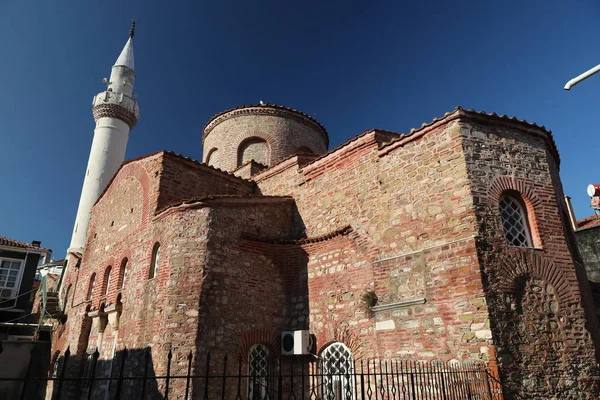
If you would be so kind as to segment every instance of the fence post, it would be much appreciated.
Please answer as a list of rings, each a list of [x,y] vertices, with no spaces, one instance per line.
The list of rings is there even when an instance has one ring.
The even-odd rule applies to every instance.
[[[165,396],[165,400],[167,400],[168,399],[169,389],[170,376],[171,362],[173,356],[171,348],[170,347],[168,355],[167,372],[166,381]]]
[[[124,370],[125,361],[127,357],[128,352],[127,348],[124,348],[121,353],[122,359],[121,357],[121,362],[117,384],[116,394],[114,398],[119,399],[121,398],[121,393],[123,380]]]
[[[65,371],[67,367],[67,362],[70,356],[70,347],[68,347],[64,355],[63,367],[62,368],[60,372],[58,388],[57,389],[58,395],[56,399],[56,400],[60,400],[60,399],[62,395],[62,388],[64,377]]]
[[[183,398],[186,400],[188,400],[189,389],[190,383],[191,371],[191,367],[193,356],[192,351],[190,351],[187,358],[188,358],[188,367],[186,383],[185,397]]]
[[[145,399],[145,395],[148,376],[148,365],[150,354],[150,347],[146,347],[144,355],[144,371],[142,383],[142,392],[141,399],[143,400]]]
[[[410,373],[412,392],[412,399],[415,400],[417,399],[416,394],[415,384],[414,373],[414,367],[413,369],[414,363],[409,362]]]
[[[205,378],[204,395],[203,400],[208,400],[209,377],[210,365],[210,358],[211,360],[210,352],[207,353],[207,358],[206,369]]]
[[[238,358],[238,370],[237,389],[237,398],[241,399],[241,373],[242,368],[241,363],[242,365],[242,360],[241,353]]]
[[[281,356],[279,357],[278,379],[278,400],[282,400],[283,399],[283,395],[282,374],[282,369]]]
[[[361,394],[362,394],[361,398],[363,399],[367,398],[365,396],[364,377],[364,372],[363,361],[362,358],[360,362],[361,368],[361,379],[360,377],[361,383]]]
[[[224,359],[223,369],[222,384],[222,390],[221,399],[224,400],[225,400],[226,381],[227,365],[228,356],[229,355],[225,354]]]
[[[93,360],[93,362],[91,368],[90,382],[88,390],[88,394],[87,399],[90,400],[92,395],[93,390],[93,386],[95,379],[95,371],[97,363],[99,356],[99,352],[97,347],[96,349],[92,356]]]
[[[444,364],[440,364],[442,363],[438,364],[438,369],[441,379],[440,378],[441,384],[442,394],[443,400],[447,400],[447,396],[445,384],[444,373]]]

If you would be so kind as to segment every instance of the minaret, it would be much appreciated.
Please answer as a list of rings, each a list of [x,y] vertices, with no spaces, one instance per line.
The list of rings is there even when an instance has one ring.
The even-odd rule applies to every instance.
[[[93,114],[96,124],[93,140],[73,232],[68,253],[76,252],[82,253],[85,246],[91,209],[114,175],[124,160],[128,139],[129,132],[137,123],[139,116],[139,111],[137,103],[133,96],[133,88],[135,80],[133,41],[135,25],[135,20],[133,20],[128,40],[114,65],[108,82],[104,81],[107,85],[107,90],[96,95],[93,100]]]

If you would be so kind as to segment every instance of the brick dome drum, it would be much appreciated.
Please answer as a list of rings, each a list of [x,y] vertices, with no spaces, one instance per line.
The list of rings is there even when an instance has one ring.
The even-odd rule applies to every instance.
[[[281,106],[266,104],[267,105],[243,106],[228,110],[216,115],[209,120],[203,130],[203,161],[212,166],[228,171],[233,171],[252,160],[268,166],[274,165],[292,154],[301,153],[310,153],[321,154],[326,152],[328,147],[328,137],[325,128],[313,118],[308,115],[296,110]]]

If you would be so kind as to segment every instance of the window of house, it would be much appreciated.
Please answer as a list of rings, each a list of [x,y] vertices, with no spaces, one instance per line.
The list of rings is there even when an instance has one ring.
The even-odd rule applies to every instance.
[[[106,269],[104,281],[105,282],[104,287],[104,291],[103,295],[105,296],[108,294],[110,287],[110,282],[112,267],[110,266]]]
[[[503,195],[500,199],[499,204],[503,227],[506,239],[510,246],[521,247],[533,247],[527,212],[525,206],[521,198],[511,194],[512,195]]]
[[[341,342],[334,342],[325,348],[321,355],[321,367],[323,380],[322,391],[322,397],[329,399],[353,399],[354,395],[353,376],[354,372],[353,363],[354,363],[350,349]]]
[[[269,362],[269,352],[267,346],[260,344],[256,344],[250,348],[248,356],[248,374],[249,378],[248,393],[248,399],[252,400],[257,399],[262,399],[267,398]]]
[[[156,243],[154,246],[152,254],[149,279],[150,278],[151,279],[157,276],[158,272],[159,265],[160,259],[160,244]]]
[[[0,297],[4,297],[6,298],[16,296],[16,290],[14,290],[18,288],[19,278],[20,280],[22,261],[20,260],[1,259],[0,262]],[[2,290],[7,289],[9,290]]]
[[[126,258],[122,261],[121,272],[122,277],[121,282],[121,289],[124,288],[127,276],[128,268],[128,259]]]
[[[92,300],[93,293],[95,284],[96,275],[97,274],[93,273],[90,279],[89,288],[88,286],[87,300],[90,301]]]

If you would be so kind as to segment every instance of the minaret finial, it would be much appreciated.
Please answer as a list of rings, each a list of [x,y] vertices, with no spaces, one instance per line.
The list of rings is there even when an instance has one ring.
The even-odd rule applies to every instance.
[[[135,29],[136,19],[134,19],[136,18],[132,19],[132,24],[129,33],[129,37],[133,38],[135,33]]]

